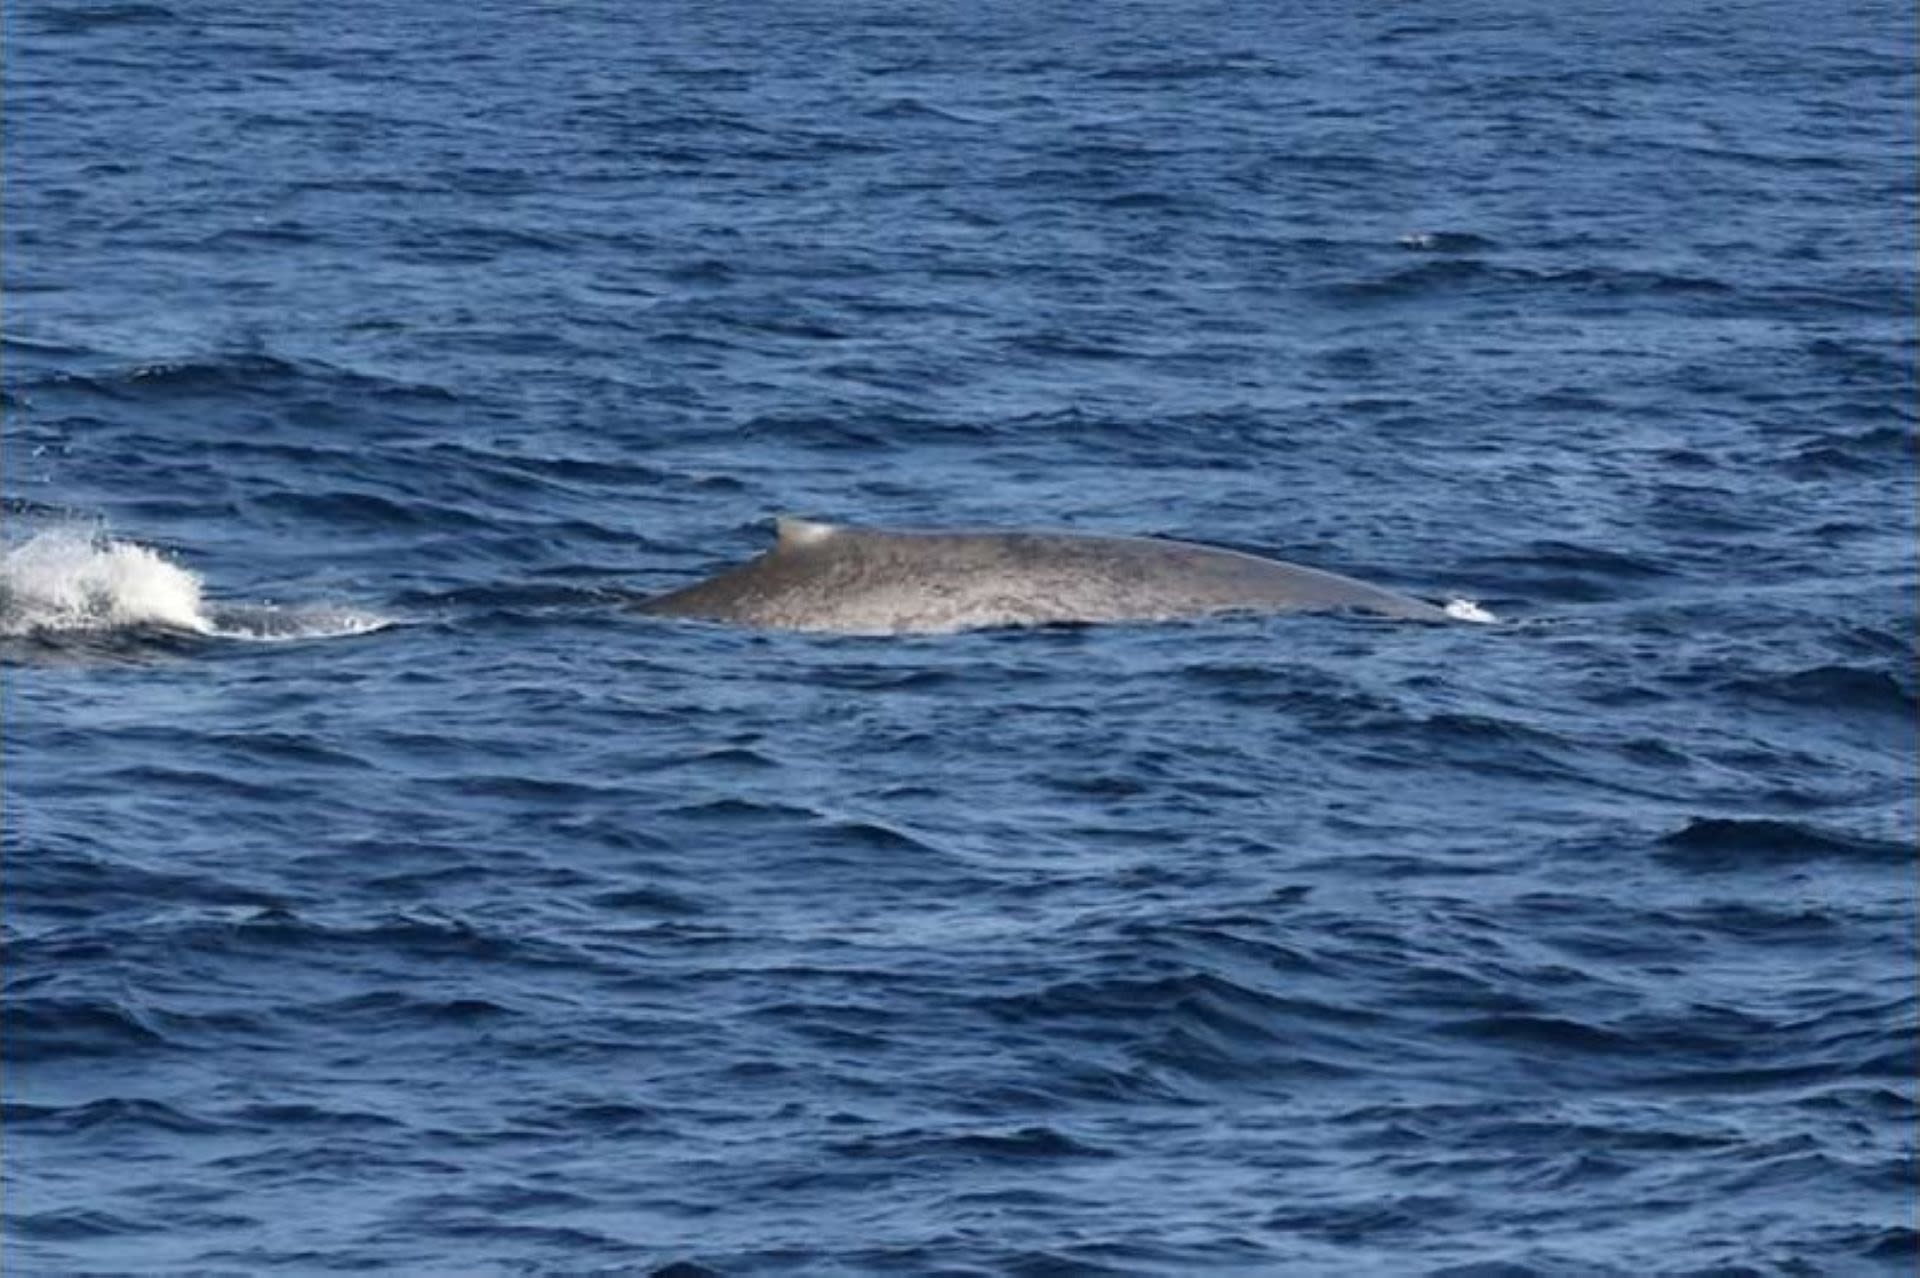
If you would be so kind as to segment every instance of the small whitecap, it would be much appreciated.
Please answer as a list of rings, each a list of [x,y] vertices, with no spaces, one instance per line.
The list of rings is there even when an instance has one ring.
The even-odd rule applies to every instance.
[[[1493,624],[1498,622],[1498,617],[1475,602],[1462,598],[1453,598],[1446,603],[1444,609],[1448,616],[1457,620],[1485,624]]]

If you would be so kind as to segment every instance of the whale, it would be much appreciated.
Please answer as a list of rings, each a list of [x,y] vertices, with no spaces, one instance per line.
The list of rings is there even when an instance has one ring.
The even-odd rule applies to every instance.
[[[1342,575],[1229,549],[1151,537],[1040,531],[882,530],[782,516],[771,550],[705,580],[633,603],[644,614],[725,623],[753,628],[858,635],[932,634],[1002,627],[1169,621],[1233,613],[1349,612],[1403,620],[1448,623],[1461,613]]]

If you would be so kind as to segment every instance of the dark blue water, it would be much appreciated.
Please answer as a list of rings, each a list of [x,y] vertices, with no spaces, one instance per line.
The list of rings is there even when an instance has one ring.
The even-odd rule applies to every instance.
[[[5,1261],[8,1274],[1496,1274],[1907,1274],[1915,1258],[1915,80],[1909,4],[1285,4],[327,4],[18,0],[5,8]],[[634,616],[620,602],[755,554],[781,511],[881,525],[1027,526],[1170,535],[1269,553],[1495,611],[1503,625],[1434,627],[1313,616],[870,640],[766,634]]]

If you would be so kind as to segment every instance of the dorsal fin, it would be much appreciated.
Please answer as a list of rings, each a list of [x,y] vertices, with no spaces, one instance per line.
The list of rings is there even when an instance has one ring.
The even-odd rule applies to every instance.
[[[819,543],[835,534],[838,530],[834,525],[791,516],[781,516],[776,519],[777,551],[788,551]]]

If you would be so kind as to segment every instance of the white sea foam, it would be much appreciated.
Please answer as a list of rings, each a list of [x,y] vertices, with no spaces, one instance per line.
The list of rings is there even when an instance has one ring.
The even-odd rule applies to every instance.
[[[323,607],[286,609],[258,606],[211,606],[203,599],[203,583],[197,575],[150,548],[82,528],[61,528],[42,532],[6,549],[0,567],[0,637],[149,628],[246,640],[281,640],[361,634],[390,624],[389,619],[353,609]]]
[[[1453,619],[1485,624],[1497,623],[1500,618],[1473,601],[1462,598],[1456,598],[1448,601],[1445,606],[1445,612]]]

